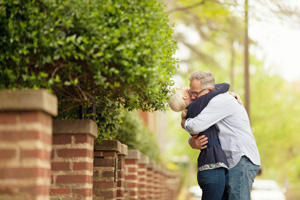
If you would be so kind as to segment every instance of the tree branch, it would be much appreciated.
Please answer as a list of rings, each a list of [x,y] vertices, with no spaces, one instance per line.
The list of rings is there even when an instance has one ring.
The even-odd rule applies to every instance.
[[[181,11],[188,10],[192,8],[194,8],[201,5],[205,3],[205,0],[201,0],[203,1],[196,3],[189,6],[185,6],[177,7],[166,12],[168,14],[175,11]]]

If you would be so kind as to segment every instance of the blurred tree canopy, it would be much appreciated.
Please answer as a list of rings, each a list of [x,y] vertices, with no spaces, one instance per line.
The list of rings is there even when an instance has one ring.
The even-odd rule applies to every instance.
[[[167,13],[170,15],[170,20],[175,23],[175,37],[182,52],[183,56],[179,58],[179,69],[175,77],[180,85],[188,85],[188,75],[196,70],[210,71],[214,73],[217,82],[226,82],[231,83],[231,88],[242,97],[244,92],[243,52],[244,8],[243,1],[228,0],[222,1],[215,0],[189,1],[180,0],[169,2]],[[274,179],[283,185],[289,183],[288,187],[300,188],[300,159],[299,155],[300,147],[297,143],[300,138],[299,115],[300,109],[299,96],[300,98],[299,82],[287,82],[281,76],[266,69],[264,65],[264,58],[257,58],[254,50],[259,48],[253,39],[249,37],[250,47],[250,65],[251,119],[252,130],[260,152],[263,169],[262,178]],[[274,19],[278,20],[283,19],[282,23],[299,22],[299,10],[286,6],[286,2],[274,0],[267,1],[259,0],[257,1],[249,1],[249,17],[253,20],[274,22]],[[189,135],[180,125],[180,114],[170,111],[169,133],[170,140],[176,148],[167,153],[169,157],[184,155],[188,155],[196,168],[197,157],[200,151],[191,149],[187,142]],[[261,12],[265,9],[269,10],[272,15]],[[300,24],[295,23],[294,27]]]
[[[140,1],[127,0],[123,1],[73,0],[0,0],[0,89],[45,88],[57,95],[59,102],[59,118],[79,118],[82,111],[84,118],[95,118],[99,128],[99,138],[111,138],[115,136],[120,124],[123,109],[130,110],[136,109],[149,110],[160,110],[165,108],[165,103],[168,98],[169,88],[173,83],[171,79],[176,70],[176,59],[172,57],[176,49],[176,43],[172,37],[173,31],[169,24],[167,13],[163,13],[164,5],[159,1],[154,0]]]

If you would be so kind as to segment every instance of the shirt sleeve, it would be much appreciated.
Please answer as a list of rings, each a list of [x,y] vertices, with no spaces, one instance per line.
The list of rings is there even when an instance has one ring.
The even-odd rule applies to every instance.
[[[194,118],[188,118],[185,123],[184,126],[187,131],[192,135],[197,134],[204,131],[229,115],[227,103],[226,99],[225,99],[219,95],[219,96],[214,97],[209,103],[203,110],[203,111]]]

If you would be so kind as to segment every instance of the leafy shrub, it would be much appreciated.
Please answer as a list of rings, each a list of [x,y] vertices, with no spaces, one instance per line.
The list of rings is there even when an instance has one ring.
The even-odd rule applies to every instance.
[[[84,110],[84,117],[96,117],[100,138],[114,137],[119,126],[121,110],[126,109],[130,110],[134,109],[151,110],[164,109],[169,91],[169,86],[173,84],[171,78],[176,69],[176,60],[171,56],[175,53],[176,45],[172,37],[172,30],[168,23],[167,15],[162,12],[164,7],[160,1],[152,0],[143,1],[131,0],[118,1],[108,0],[0,0],[0,88],[18,89],[23,88],[46,88],[57,96],[59,100],[59,118],[73,118],[80,117],[79,110]]]
[[[134,112],[126,112],[122,118],[123,123],[118,132],[116,139],[123,143],[127,145],[129,150],[138,150],[144,155],[148,156],[151,160],[159,162],[160,149],[156,139],[153,133],[150,132],[150,131],[144,124],[138,116],[138,114]]]

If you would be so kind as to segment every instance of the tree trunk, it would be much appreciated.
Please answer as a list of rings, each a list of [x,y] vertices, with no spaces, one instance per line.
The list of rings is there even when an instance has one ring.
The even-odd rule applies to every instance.
[[[249,117],[250,120],[250,93],[249,74],[249,47],[248,28],[248,0],[245,0],[245,23],[244,48],[244,78],[245,96],[245,107]]]

